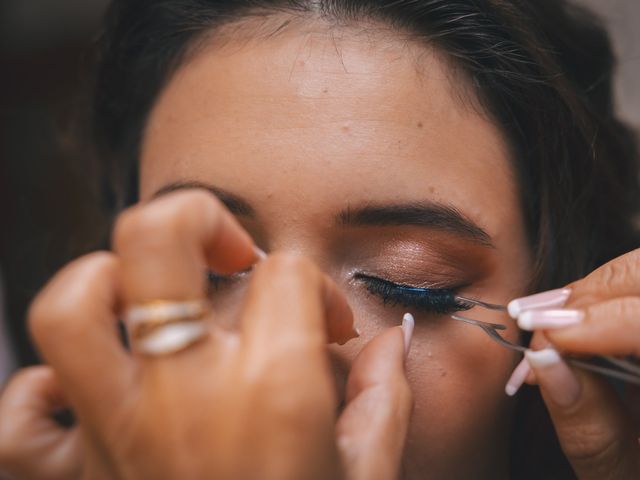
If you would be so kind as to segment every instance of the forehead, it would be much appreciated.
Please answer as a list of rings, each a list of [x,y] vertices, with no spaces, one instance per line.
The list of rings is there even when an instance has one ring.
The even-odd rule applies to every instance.
[[[517,220],[517,193],[510,166],[508,148],[500,131],[484,116],[463,103],[457,93],[463,88],[462,81],[456,80],[439,54],[428,48],[389,34],[341,29],[312,25],[265,39],[226,40],[222,47],[214,41],[180,68],[158,100],[150,116],[143,143],[141,165],[141,195],[146,198],[163,185],[177,179],[195,179],[207,181],[241,195],[258,204],[283,205],[313,208],[343,208],[344,204],[430,199],[450,202],[497,234],[501,223]]]

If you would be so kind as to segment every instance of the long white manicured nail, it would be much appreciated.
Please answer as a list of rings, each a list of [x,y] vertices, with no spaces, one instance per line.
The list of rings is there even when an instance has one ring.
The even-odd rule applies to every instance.
[[[576,402],[580,396],[581,388],[579,381],[569,367],[563,360],[559,353],[554,348],[548,348],[536,351],[528,350],[525,355],[532,369],[535,371],[537,380],[539,384],[555,403],[562,407],[566,407],[570,406]]]
[[[562,309],[555,309],[551,310],[528,310],[521,312],[518,316],[518,325],[521,329],[530,331],[538,329],[557,329],[581,323],[584,318],[584,312],[580,310]]]
[[[414,317],[409,313],[405,313],[403,317],[401,328],[402,328],[404,337],[404,347],[405,357],[408,355],[415,323]]]
[[[508,303],[508,311],[511,317],[515,319],[522,311],[532,309],[540,309],[561,308],[565,303],[571,294],[571,290],[567,288],[562,288],[515,299]]]
[[[505,387],[505,391],[508,396],[514,396],[520,388],[525,381],[528,375],[531,370],[530,366],[526,358],[523,358],[514,370]]]

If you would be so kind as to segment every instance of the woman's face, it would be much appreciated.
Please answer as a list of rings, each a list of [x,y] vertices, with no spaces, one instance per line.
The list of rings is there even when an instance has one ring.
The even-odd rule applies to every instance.
[[[143,142],[141,165],[141,195],[144,200],[179,183],[208,185],[221,197],[264,250],[298,252],[310,257],[344,289],[363,336],[342,347],[332,347],[339,387],[343,388],[350,362],[366,342],[383,329],[400,324],[403,313],[410,310],[416,317],[416,331],[407,364],[415,399],[415,407],[405,460],[406,477],[455,478],[498,478],[506,475],[511,406],[503,387],[518,358],[492,341],[481,330],[431,310],[447,308],[424,295],[417,301],[389,283],[434,288],[460,288],[461,294],[501,304],[523,292],[528,280],[529,260],[518,196],[506,140],[493,123],[464,100],[464,84],[433,51],[381,30],[358,31],[309,23],[286,29],[269,38],[226,38],[223,46],[206,47],[180,68],[158,100],[150,116]],[[239,305],[246,279],[222,283],[214,295],[218,317],[230,323]],[[490,321],[509,320],[475,308],[468,315]]]

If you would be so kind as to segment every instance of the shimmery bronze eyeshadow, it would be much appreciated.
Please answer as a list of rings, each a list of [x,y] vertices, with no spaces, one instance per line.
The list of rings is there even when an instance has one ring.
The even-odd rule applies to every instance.
[[[434,232],[418,227],[358,228],[352,240],[347,240],[346,244],[349,251],[350,262],[358,265],[366,273],[375,274],[393,282],[425,288],[447,287],[472,284],[490,276],[495,269],[495,249],[483,247],[447,232]]]

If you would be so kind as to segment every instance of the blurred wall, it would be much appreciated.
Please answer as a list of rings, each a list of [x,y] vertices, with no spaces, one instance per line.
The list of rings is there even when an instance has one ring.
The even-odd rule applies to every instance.
[[[87,88],[87,78],[83,75],[87,49],[95,35],[107,0],[0,0],[0,274],[4,279],[5,302],[4,314],[17,342],[14,346],[21,364],[35,361],[24,330],[24,319],[27,305],[46,280],[70,258],[87,249],[104,221],[98,208],[96,193],[85,168],[87,159],[74,150],[70,135],[71,121]]]
[[[580,0],[580,3],[588,6],[600,14],[609,26],[618,55],[619,65],[618,70],[619,74],[617,79],[618,105],[620,111],[627,120],[634,124],[635,128],[640,130],[640,0]]]

